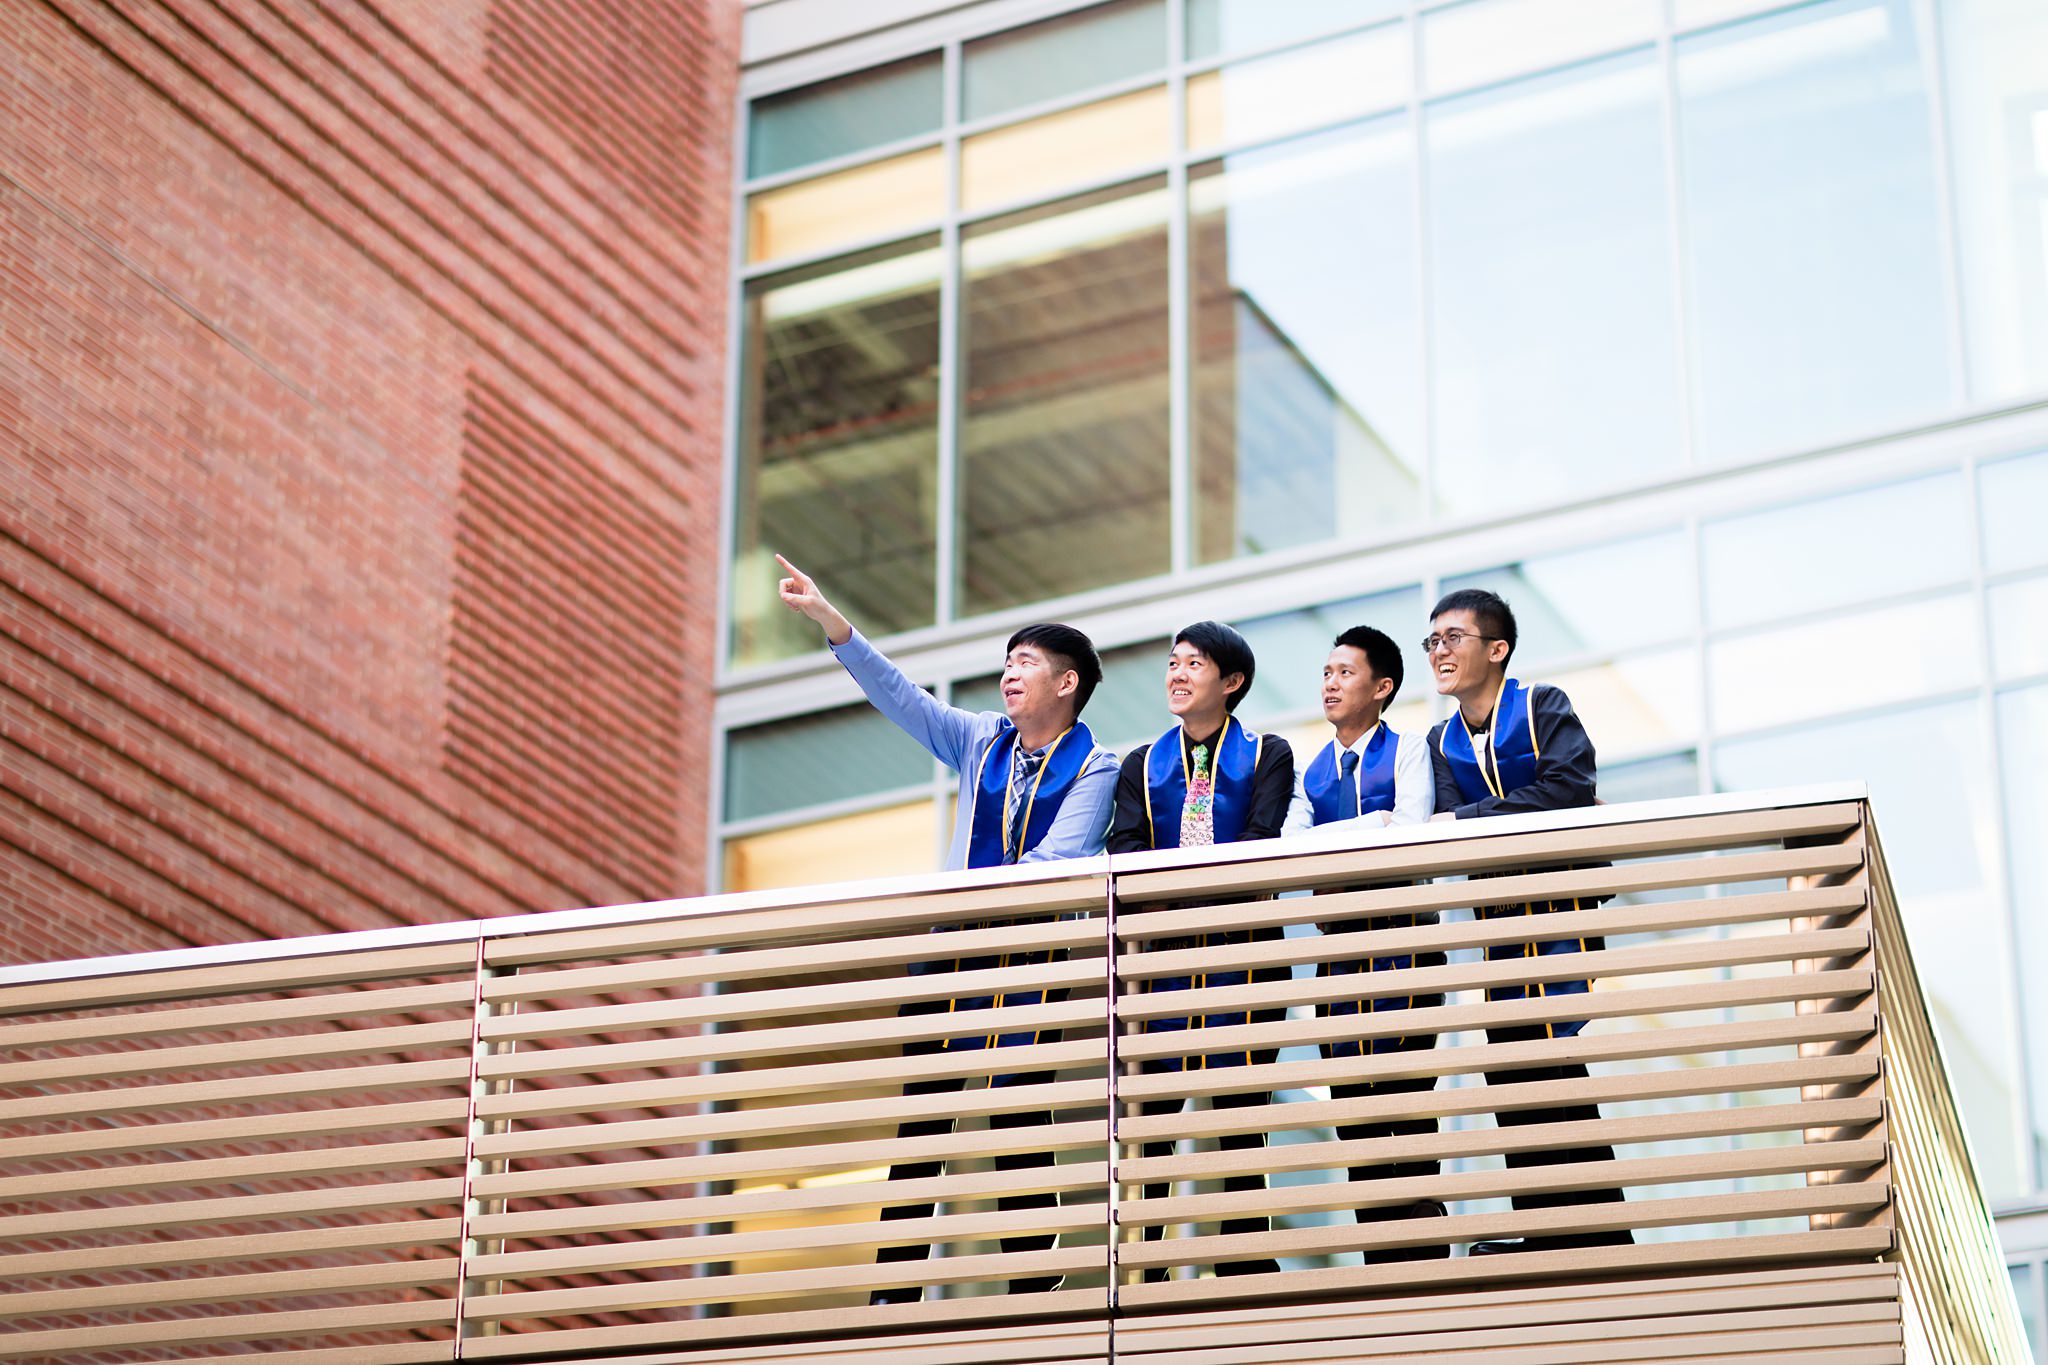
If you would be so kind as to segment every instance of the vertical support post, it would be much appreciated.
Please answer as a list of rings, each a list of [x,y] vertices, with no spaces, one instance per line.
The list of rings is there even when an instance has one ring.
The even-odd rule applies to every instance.
[[[1121,1228],[1120,1223],[1121,1188],[1118,1175],[1120,1150],[1120,1060],[1119,1037],[1120,1021],[1116,883],[1113,865],[1105,877],[1106,895],[1105,936],[1106,1068],[1106,1249],[1107,1355],[1114,1362],[1116,1313],[1119,1305]]]
[[[461,1197],[454,1359],[463,1359],[463,1343],[472,1338],[497,1336],[500,1327],[496,1319],[473,1325],[467,1314],[471,1299],[500,1293],[499,1281],[482,1279],[471,1273],[478,1258],[502,1250],[502,1239],[480,1239],[473,1229],[484,1215],[502,1210],[503,1200],[482,1198],[476,1192],[483,1176],[503,1170],[504,1161],[483,1159],[478,1152],[481,1138],[503,1131],[506,1123],[484,1119],[480,1112],[484,1098],[510,1091],[512,1081],[491,1081],[483,1075],[483,1063],[488,1057],[511,1051],[513,1042],[493,1043],[483,1037],[483,1023],[498,1013],[500,1008],[485,998],[485,983],[503,973],[483,961],[485,939],[479,934],[473,1001]]]

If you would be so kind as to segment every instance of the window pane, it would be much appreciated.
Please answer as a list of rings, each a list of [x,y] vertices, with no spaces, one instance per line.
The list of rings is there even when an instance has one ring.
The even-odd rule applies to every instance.
[[[1527,670],[1550,660],[1680,638],[1692,632],[1695,620],[1692,557],[1688,536],[1677,530],[1630,540],[1527,559],[1519,563],[1444,580],[1443,591],[1482,587],[1503,596],[1515,612],[1518,637],[1515,666]]]
[[[2018,1094],[2011,965],[1997,947],[2006,940],[2005,911],[1990,874],[1997,844],[1998,813],[1981,715],[1975,702],[1959,702],[1874,718],[1806,728],[1768,739],[1721,744],[1715,754],[1719,790],[1773,788],[1844,779],[1868,782],[1878,829],[1911,940],[1915,963],[1953,1075],[1986,1193],[1994,1201],[2021,1193],[2020,1159],[2015,1147]],[[2014,827],[2038,830],[2048,813],[2045,801],[2035,806],[2035,822]],[[2048,747],[2048,726],[2034,733],[2039,746]]]
[[[1994,574],[2048,563],[2048,532],[2044,532],[2043,510],[2048,508],[2048,451],[2029,455],[1982,465],[1978,471],[1978,490],[1982,513],[1983,546],[1986,571]]]
[[[1434,695],[1409,634],[1418,638],[1423,605],[1419,586],[1403,588],[1244,621],[1237,624],[1253,648],[1257,666],[1254,688],[1242,705],[1247,723],[1262,724],[1265,718],[1320,714],[1322,670],[1337,635],[1354,626],[1371,626],[1389,634],[1402,649],[1405,677],[1396,697],[1396,705]],[[1330,737],[1326,726],[1317,744]]]
[[[730,840],[724,844],[724,890],[730,891],[761,890],[878,877],[909,875],[939,870],[935,802],[922,801]]]
[[[753,101],[748,136],[748,175],[762,177],[938,130],[943,117],[943,76],[941,54],[931,53]]]
[[[1407,27],[1396,23],[1338,40],[1228,66],[1192,76],[1187,83],[1187,143],[1196,149],[1264,140],[1293,131],[1326,125],[1401,105],[1409,95],[1410,49]]]
[[[1452,515],[1560,500],[1595,487],[1639,480],[1675,467],[1680,455],[1673,305],[1658,69],[1647,57],[1630,57],[1436,106],[1428,116],[1438,501]]]
[[[1255,48],[1269,47],[1363,23],[1399,11],[1402,0],[1187,0],[1187,56],[1193,60]]]
[[[1926,416],[1949,405],[1946,315],[1928,107],[1911,7],[1903,0],[1838,0],[1683,39],[1677,49],[1698,424],[1704,452],[1715,458],[1813,444]]]
[[[872,708],[864,703],[732,731],[727,735],[725,819],[737,821],[930,783],[935,765],[928,753]]]
[[[1998,743],[2009,761],[2003,763],[2008,868],[2017,934],[2018,978],[2031,987],[2021,993],[2025,1036],[2037,1042],[2030,1057],[2032,1159],[2037,1183],[2048,1186],[2048,1046],[2037,1045],[2048,1038],[2048,992],[2038,985],[2048,978],[2048,840],[2041,836],[2048,827],[2048,768],[2039,759],[2048,752],[2048,684],[2005,693],[1998,697]]]
[[[1164,68],[1167,55],[1165,0],[1122,0],[970,42],[965,49],[964,119],[974,121]]]
[[[1206,563],[1349,535],[1363,535],[1415,521],[1420,504],[1420,366],[1410,138],[1405,117],[1265,151],[1234,155],[1194,171],[1189,188],[1194,372],[1193,429],[1197,558]]]
[[[2048,672],[2048,575],[1992,587],[1988,595],[1989,629],[1995,677],[2001,681]]]
[[[2012,1286],[2019,1305],[2021,1320],[2025,1334],[2036,1361],[2048,1353],[2048,1333],[2044,1333],[2040,1263],[2021,1262],[2008,1265]]]
[[[1472,87],[1655,39],[1659,25],[1658,0],[1476,0],[1430,13],[1423,22],[1423,59],[1426,88],[1432,93]]]
[[[1567,693],[1602,761],[1611,756],[1621,758],[1692,742],[1700,733],[1700,675],[1698,651],[1690,647],[1628,656],[1594,666],[1536,679],[1553,683]]]
[[[961,441],[961,612],[970,615],[1154,575],[1169,568],[1166,190],[1156,181],[1136,190],[1100,194],[974,227],[963,244],[963,384]]]
[[[1666,757],[1612,765],[1601,762],[1598,775],[1598,794],[1603,801],[1613,804],[1694,796],[1699,794],[1699,775],[1697,754],[1687,752]]]
[[[1707,655],[1715,725],[1726,730],[1750,729],[1860,709],[1975,685],[1980,681],[1978,620],[1972,595],[1962,594],[1864,612],[1846,614],[1710,643]]]
[[[748,258],[751,263],[786,257],[811,255],[930,224],[943,213],[944,152],[936,147],[755,194],[748,199]]]
[[[1973,393],[1985,398],[2003,397],[2048,387],[2048,6],[2001,0],[1948,0],[1940,7],[1952,172],[1956,185],[1958,248]]]
[[[961,151],[962,208],[968,212],[1035,197],[1125,171],[1155,166],[1167,158],[1171,136],[1170,104],[1164,87],[1156,87],[1007,126],[965,140]]]
[[[1970,577],[1966,495],[1960,474],[1944,474],[1705,524],[1702,531],[1707,619],[1711,627],[1723,627],[1794,615]]]
[[[1674,25],[1681,30],[1702,27],[1785,7],[1785,0],[1674,0]]]
[[[1169,652],[1166,640],[1156,640],[1100,652],[1104,676],[1082,716],[1099,745],[1119,749],[1154,738],[1171,724],[1163,698],[1163,662]],[[954,704],[973,710],[1001,711],[1000,675],[993,674],[954,686]]]
[[[935,583],[939,254],[929,241],[908,252],[875,255],[749,285],[746,300],[739,466],[735,488],[735,554],[732,572],[733,659],[744,665],[822,649],[818,628],[780,604],[774,553],[782,552],[812,575],[864,631],[877,636],[933,622]]]

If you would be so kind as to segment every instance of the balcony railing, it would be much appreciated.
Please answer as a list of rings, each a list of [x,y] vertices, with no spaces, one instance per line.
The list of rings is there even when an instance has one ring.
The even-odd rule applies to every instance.
[[[1767,1358],[1865,1360],[2024,1361],[2026,1348],[1860,788],[1647,804],[973,874],[727,897],[0,970],[0,1356],[131,1360],[257,1349],[304,1361],[809,1359],[1223,1360],[1486,1355],[1489,1362]],[[1512,1253],[1462,1254],[1503,1239],[1530,1239]]]

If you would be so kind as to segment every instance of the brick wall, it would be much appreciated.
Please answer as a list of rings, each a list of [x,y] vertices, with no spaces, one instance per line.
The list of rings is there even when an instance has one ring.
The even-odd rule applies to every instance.
[[[737,62],[739,0],[12,0],[0,17],[0,961],[47,959],[644,899],[702,890],[716,546],[730,107]]]

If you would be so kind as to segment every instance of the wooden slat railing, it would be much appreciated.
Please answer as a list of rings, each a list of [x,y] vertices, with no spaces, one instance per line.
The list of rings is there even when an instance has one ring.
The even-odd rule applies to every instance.
[[[1299,1358],[1328,1328],[1487,1359],[1662,1359],[1681,1342],[1799,1341],[1832,1359],[1902,1360],[1908,1325],[1945,1361],[2024,1359],[2012,1304],[1860,792],[1836,790],[1614,808],[1371,834],[1348,844],[1282,843],[639,907],[0,972],[0,1357],[79,1360],[187,1357],[241,1346],[308,1361],[597,1358],[712,1362],[857,1339],[893,1358],[1107,1359],[1113,1353],[1162,1362]],[[1534,1247],[1497,1255],[1427,1254],[1520,1237]],[[1469,912],[1533,902],[1579,907],[1538,915]],[[1918,1317],[1900,1322],[1897,1261]]]

